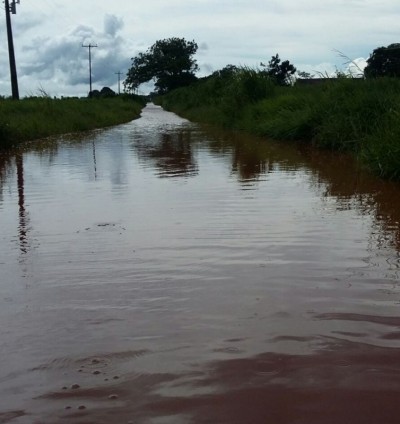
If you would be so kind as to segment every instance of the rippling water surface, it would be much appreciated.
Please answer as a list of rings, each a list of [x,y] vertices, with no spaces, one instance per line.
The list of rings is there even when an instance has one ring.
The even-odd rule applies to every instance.
[[[0,423],[26,424],[179,423],[333,423],[398,423],[400,380],[400,319],[399,252],[400,186],[368,177],[346,157],[239,135],[205,130],[153,105],[148,105],[139,120],[82,137],[37,142],[9,154],[0,153]]]

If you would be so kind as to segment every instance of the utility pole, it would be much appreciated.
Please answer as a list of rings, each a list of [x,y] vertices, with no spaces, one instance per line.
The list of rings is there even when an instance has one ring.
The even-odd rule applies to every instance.
[[[96,45],[92,45],[90,42],[89,45],[83,45],[82,43],[82,47],[87,48],[88,48],[89,55],[88,53],[89,59],[89,83],[90,87],[89,96],[92,91],[92,80],[91,63],[91,49],[94,48],[99,47]]]
[[[16,4],[19,4],[21,2],[18,0],[12,0],[10,7],[9,0],[4,0],[5,5],[6,19],[7,32],[8,44],[9,55],[10,73],[11,78],[12,98],[18,100],[19,98],[18,82],[17,77],[13,39],[11,20],[10,13],[16,14]]]
[[[116,75],[118,75],[118,93],[120,96],[120,79],[121,75],[123,75],[123,73],[122,73],[119,71],[120,72],[115,72]]]

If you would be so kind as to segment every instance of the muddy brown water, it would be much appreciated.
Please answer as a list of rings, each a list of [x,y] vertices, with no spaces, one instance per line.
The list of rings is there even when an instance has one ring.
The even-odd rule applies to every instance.
[[[77,138],[69,137],[35,143],[0,157],[0,423],[25,424],[97,424],[266,423],[279,424],[398,423],[400,414],[400,313],[399,256],[400,184],[380,181],[362,172],[348,157],[235,134],[209,131],[149,104],[138,121]]]

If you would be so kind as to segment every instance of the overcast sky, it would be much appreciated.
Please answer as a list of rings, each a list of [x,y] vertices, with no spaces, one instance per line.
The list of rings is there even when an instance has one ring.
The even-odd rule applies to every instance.
[[[98,44],[92,51],[92,61],[93,89],[108,86],[117,91],[118,71],[126,73],[134,56],[150,47],[157,40],[172,37],[183,37],[197,42],[199,46],[196,58],[200,67],[199,75],[207,75],[229,64],[256,67],[261,61],[266,62],[277,52],[283,60],[288,59],[301,71],[334,73],[335,68],[345,69],[344,60],[334,50],[338,50],[362,64],[374,48],[400,41],[400,0],[190,0],[93,1],[87,0],[20,0],[16,15],[12,15],[15,51],[20,92],[22,96],[37,94],[41,88],[52,96],[71,95],[86,95],[89,88],[88,51],[82,44]],[[11,94],[5,19],[5,14],[3,9],[3,23],[0,27],[0,94],[7,95]]]

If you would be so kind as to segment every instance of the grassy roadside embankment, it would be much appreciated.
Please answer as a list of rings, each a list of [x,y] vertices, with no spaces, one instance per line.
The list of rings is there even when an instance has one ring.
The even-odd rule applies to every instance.
[[[0,99],[0,148],[8,148],[21,142],[43,138],[48,136],[83,131],[110,126],[126,122],[138,117],[145,103],[144,99],[138,96],[118,96],[118,97],[94,99],[84,98],[71,98],[55,99],[44,97],[37,97],[27,98],[17,101],[10,99]]]
[[[367,80],[357,80],[349,78],[330,80],[314,85],[296,85],[292,87],[277,86],[260,72],[249,69],[241,69],[225,76],[221,71],[201,80],[194,85],[175,90],[157,100],[165,109],[173,111],[191,120],[241,130],[276,139],[310,142],[319,147],[349,152],[353,154],[368,168],[382,177],[400,180],[400,79],[392,78],[383,78]]]

